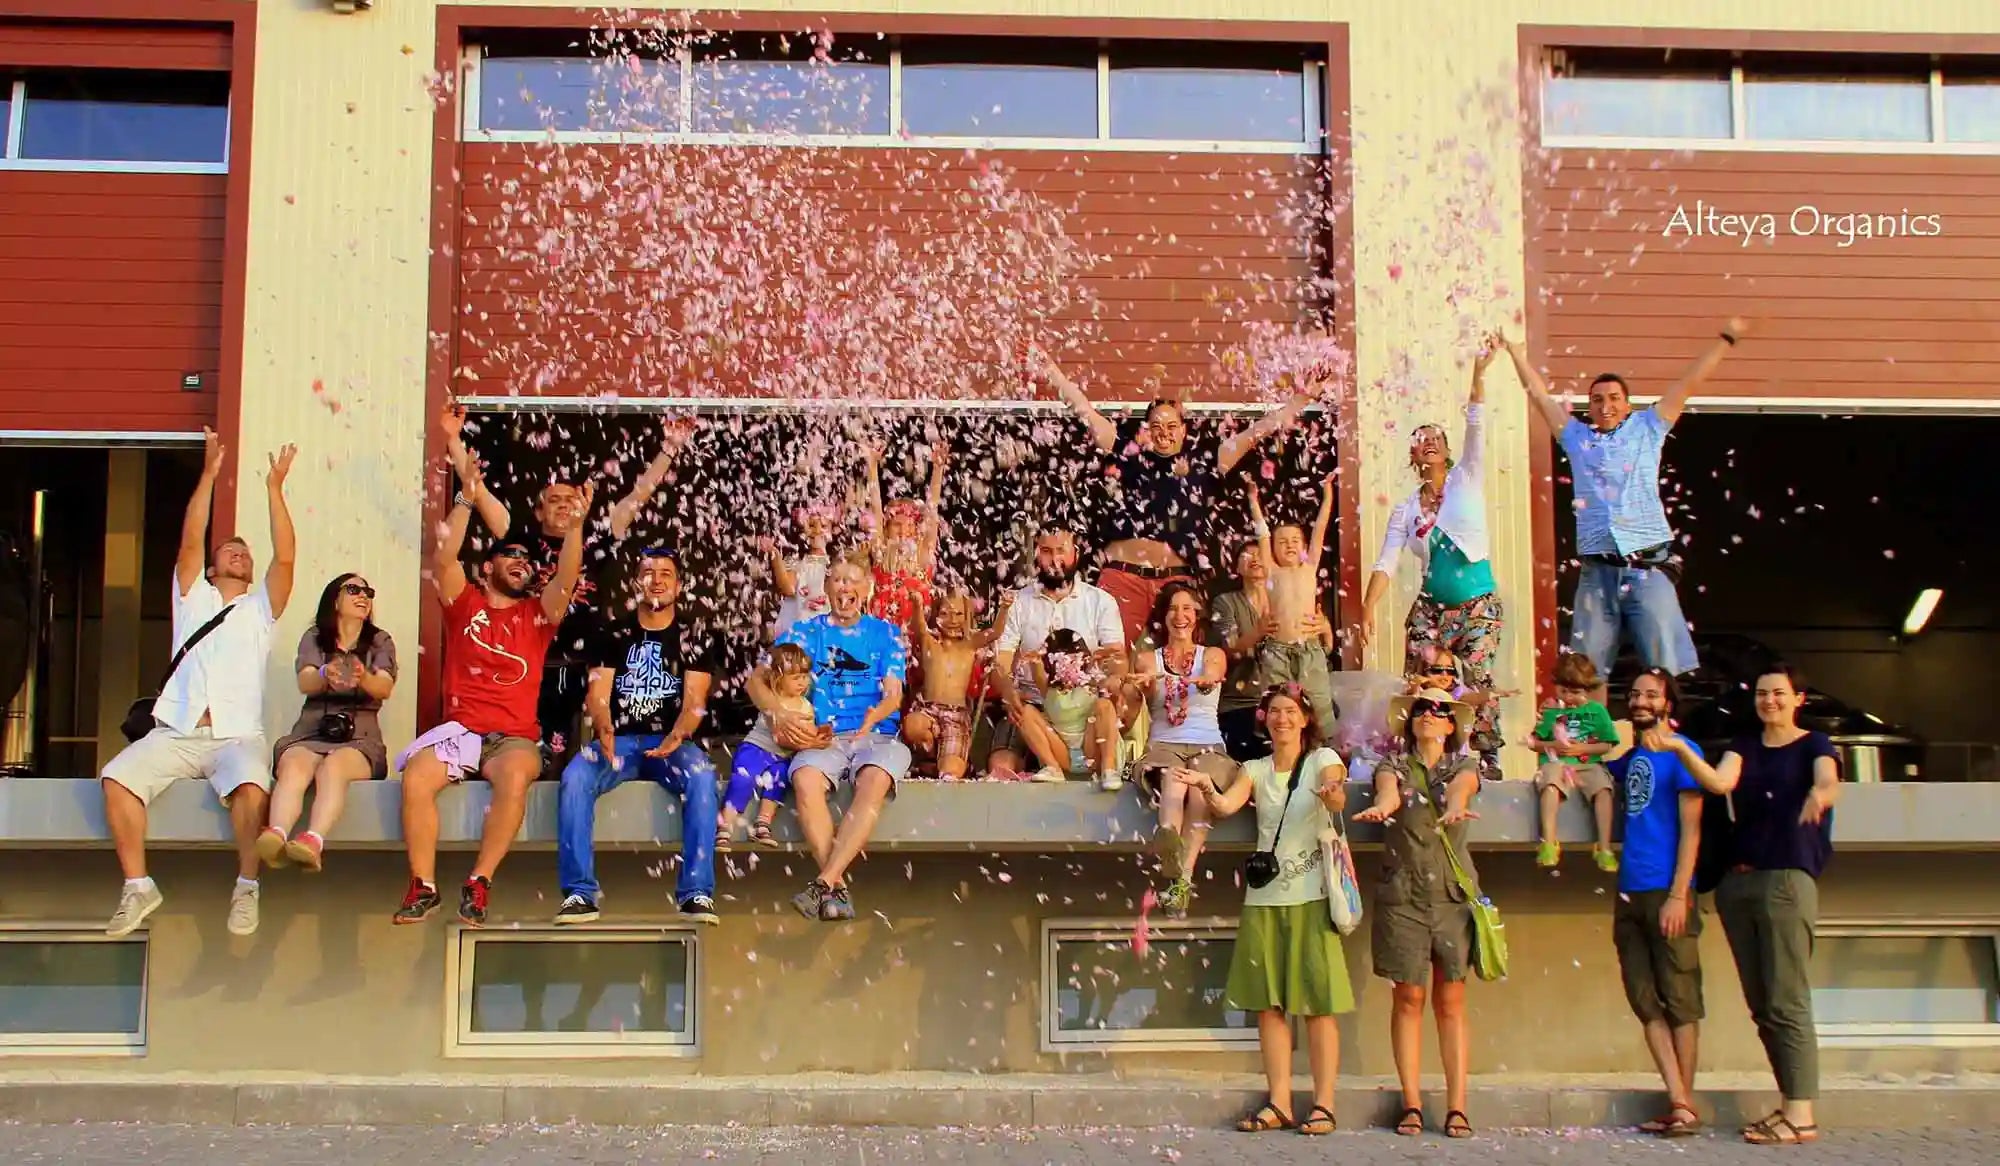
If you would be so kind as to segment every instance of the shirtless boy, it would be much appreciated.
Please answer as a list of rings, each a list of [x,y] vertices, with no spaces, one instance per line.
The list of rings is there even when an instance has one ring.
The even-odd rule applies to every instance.
[[[921,668],[921,696],[913,701],[904,720],[904,739],[917,752],[936,756],[939,778],[955,781],[964,777],[969,763],[972,723],[969,690],[978,654],[998,639],[1012,596],[1004,595],[991,628],[974,631],[971,598],[960,591],[947,594],[936,607],[937,630],[934,635],[920,599],[913,619]]]
[[[1335,478],[1330,474],[1323,480],[1321,504],[1309,539],[1300,527],[1286,524],[1273,530],[1267,523],[1256,486],[1252,484],[1249,499],[1258,548],[1269,568],[1269,608],[1265,636],[1258,651],[1265,685],[1297,684],[1305,692],[1323,740],[1331,738],[1335,727],[1327,653],[1320,640],[1329,627],[1319,607],[1319,568],[1333,511]]]

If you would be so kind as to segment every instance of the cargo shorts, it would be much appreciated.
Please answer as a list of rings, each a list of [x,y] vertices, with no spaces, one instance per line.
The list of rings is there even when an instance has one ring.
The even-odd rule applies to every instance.
[[[1690,903],[1686,933],[1671,940],[1661,934],[1658,916],[1669,895],[1668,890],[1621,893],[1614,910],[1613,935],[1625,994],[1632,1011],[1642,1022],[1663,1021],[1676,1028],[1705,1019],[1699,945],[1702,921],[1698,903]]]

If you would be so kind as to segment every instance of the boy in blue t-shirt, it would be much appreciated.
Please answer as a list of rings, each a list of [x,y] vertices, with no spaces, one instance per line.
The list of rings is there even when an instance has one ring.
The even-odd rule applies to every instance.
[[[1716,789],[1720,781],[1695,748],[1670,728],[1679,693],[1672,675],[1657,667],[1641,673],[1630,687],[1628,707],[1635,734],[1634,748],[1608,766],[1623,791],[1626,831],[1612,931],[1627,1000],[1644,1027],[1646,1041],[1666,1088],[1669,1105],[1665,1114],[1640,1129],[1672,1137],[1695,1133],[1702,1121],[1692,1105],[1698,1049],[1698,1024],[1704,1014],[1699,948],[1701,919],[1692,888],[1700,831],[1703,789]]]

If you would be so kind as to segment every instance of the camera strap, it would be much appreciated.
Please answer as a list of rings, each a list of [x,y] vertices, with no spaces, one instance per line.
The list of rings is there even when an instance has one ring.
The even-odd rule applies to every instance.
[[[1299,756],[1295,761],[1288,784],[1277,827],[1274,831],[1273,841],[1269,852],[1275,856],[1289,808],[1290,802],[1301,780],[1304,763],[1309,751],[1302,750]]]

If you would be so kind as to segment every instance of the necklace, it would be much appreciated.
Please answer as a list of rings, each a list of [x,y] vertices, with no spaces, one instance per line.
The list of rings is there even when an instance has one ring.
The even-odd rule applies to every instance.
[[[1187,649],[1187,663],[1184,669],[1176,669],[1173,658],[1174,648],[1161,649],[1161,658],[1163,669],[1163,710],[1169,724],[1176,727],[1185,723],[1189,711],[1191,686],[1187,677],[1193,669],[1194,647]]]

